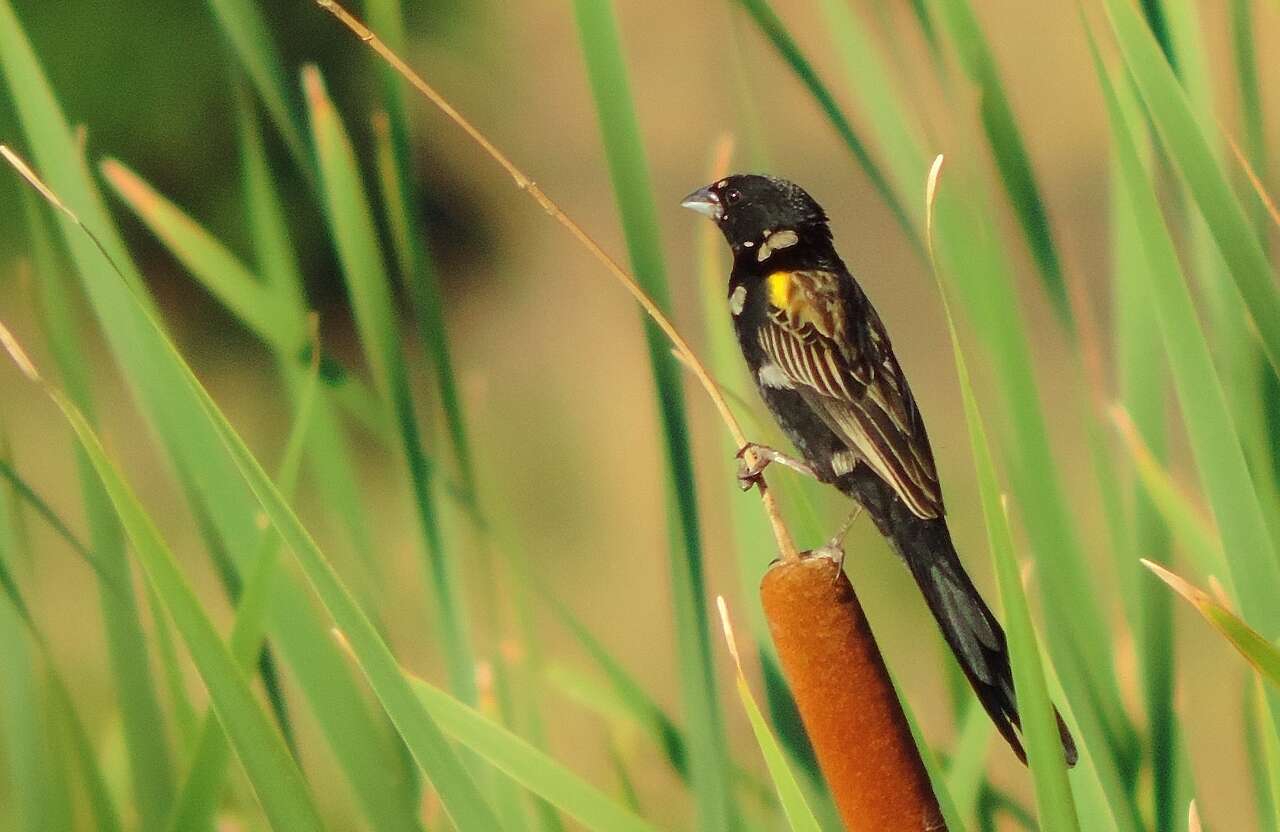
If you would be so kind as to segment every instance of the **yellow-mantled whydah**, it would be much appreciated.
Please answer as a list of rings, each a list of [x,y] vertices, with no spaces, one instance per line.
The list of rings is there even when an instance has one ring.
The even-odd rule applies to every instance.
[[[961,565],[948,529],[941,488],[924,423],[880,316],[835,250],[827,214],[805,190],[787,180],[761,175],[733,175],[689,194],[682,205],[714,219],[732,249],[733,264],[728,283],[728,305],[739,344],[765,404],[801,456],[797,460],[766,446],[754,445],[759,463],[740,472],[745,487],[750,487],[765,465],[778,462],[836,487],[866,511],[908,566],[944,636],[984,708],[1020,759],[1025,760],[1005,633]],[[1058,721],[1066,760],[1073,765],[1078,753],[1060,717]],[[840,560],[848,524],[823,548]]]

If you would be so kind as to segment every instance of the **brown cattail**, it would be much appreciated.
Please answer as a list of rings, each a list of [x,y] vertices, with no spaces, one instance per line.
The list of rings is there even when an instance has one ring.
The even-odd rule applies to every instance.
[[[797,560],[779,560],[768,570],[761,584],[762,604],[779,657],[822,771],[849,832],[920,832],[946,829],[933,788],[873,635],[850,583],[830,557],[812,556]]]

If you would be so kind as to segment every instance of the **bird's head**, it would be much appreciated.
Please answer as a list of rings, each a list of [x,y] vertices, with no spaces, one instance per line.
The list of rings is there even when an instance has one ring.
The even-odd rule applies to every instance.
[[[785,247],[775,243],[795,243],[802,239],[830,239],[827,214],[803,188],[787,180],[770,176],[751,174],[735,174],[719,180],[688,195],[682,202],[682,206],[703,214],[714,220],[735,252],[750,248],[759,251],[774,238],[774,250]]]

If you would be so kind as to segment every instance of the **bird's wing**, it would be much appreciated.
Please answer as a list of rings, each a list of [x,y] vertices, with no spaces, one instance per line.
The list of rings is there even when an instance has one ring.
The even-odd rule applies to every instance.
[[[800,392],[855,456],[891,485],[913,513],[925,519],[942,516],[944,509],[932,453],[920,415],[878,315],[848,273],[820,270],[775,272],[766,278],[769,315],[759,331],[760,346],[785,379]]]

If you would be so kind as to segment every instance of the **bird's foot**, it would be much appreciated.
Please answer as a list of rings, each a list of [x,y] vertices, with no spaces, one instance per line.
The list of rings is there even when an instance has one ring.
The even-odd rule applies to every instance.
[[[833,579],[833,583],[837,582],[840,575],[843,571],[843,565],[846,554],[841,540],[834,539],[819,547],[811,550],[806,554],[811,557],[826,557],[833,561],[836,565],[835,577]]]
[[[764,445],[748,442],[735,454],[742,462],[737,475],[742,490],[747,491],[762,483],[762,473],[770,464],[778,463],[816,479],[817,475],[813,468],[805,462],[786,455],[774,449]],[[754,462],[748,463],[745,458],[749,454],[754,455]]]
[[[844,547],[844,540],[852,526],[862,514],[863,507],[858,505],[828,542],[816,549],[810,551],[810,556],[821,556],[830,558],[837,566],[833,583],[838,580],[843,571],[843,566],[846,555]]]
[[[737,451],[736,458],[740,460],[737,476],[741,489],[746,492],[762,483],[762,473],[773,461],[772,454],[777,453],[766,446],[748,442]],[[745,460],[749,452],[754,456],[754,462],[749,463]]]

